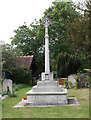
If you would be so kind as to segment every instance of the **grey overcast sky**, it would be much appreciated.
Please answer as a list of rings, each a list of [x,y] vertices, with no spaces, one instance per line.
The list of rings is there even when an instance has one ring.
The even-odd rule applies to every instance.
[[[28,25],[36,19],[38,20],[43,17],[43,13],[45,10],[46,9],[50,7],[48,6],[51,6],[53,1],[55,0],[1,0],[0,3],[0,41],[4,41],[6,43],[11,43],[11,42],[10,38],[14,36],[14,35],[13,31],[19,27],[21,24],[22,26],[25,21],[27,25]],[[84,0],[71,0],[77,2],[82,1]]]

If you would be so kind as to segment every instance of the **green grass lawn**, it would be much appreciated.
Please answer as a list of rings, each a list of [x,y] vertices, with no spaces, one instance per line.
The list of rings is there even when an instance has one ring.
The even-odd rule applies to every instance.
[[[10,97],[7,99],[3,100],[2,109],[3,112],[2,113],[3,118],[89,118],[89,89],[76,89],[78,90],[72,89],[68,89],[68,94],[67,96],[71,97],[75,96],[77,98],[80,105],[78,106],[63,106],[47,107],[35,107],[19,108],[11,108],[19,102],[21,101],[21,98],[26,97],[26,92],[28,91],[33,87],[25,85],[27,86],[24,86],[24,88],[20,89],[17,91],[16,90],[16,95],[18,96],[14,97]]]
[[[0,99],[0,120],[1,120],[2,116],[2,109],[1,98]]]

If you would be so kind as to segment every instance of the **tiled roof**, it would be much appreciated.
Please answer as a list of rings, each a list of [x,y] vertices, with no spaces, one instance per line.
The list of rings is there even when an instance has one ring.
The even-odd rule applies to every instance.
[[[16,66],[28,68],[26,69],[30,69],[31,64],[33,60],[33,57],[35,56],[31,55],[32,56],[29,55],[27,56],[17,56],[17,59]]]

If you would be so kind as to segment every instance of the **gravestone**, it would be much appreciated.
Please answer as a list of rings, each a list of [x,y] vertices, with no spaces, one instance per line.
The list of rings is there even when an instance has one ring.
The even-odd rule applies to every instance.
[[[78,76],[75,74],[70,75],[68,77],[68,81],[70,81],[71,82],[73,87],[75,86],[76,79],[74,79]]]
[[[9,92],[10,90],[11,95],[13,95],[12,82],[12,80],[8,79],[6,80],[4,80],[3,83],[3,93],[7,94],[7,90],[8,90],[7,88],[9,87]]]
[[[91,70],[90,69],[86,69],[84,73],[80,76],[78,78],[78,88],[87,88],[87,83],[86,76],[89,76],[91,79]]]

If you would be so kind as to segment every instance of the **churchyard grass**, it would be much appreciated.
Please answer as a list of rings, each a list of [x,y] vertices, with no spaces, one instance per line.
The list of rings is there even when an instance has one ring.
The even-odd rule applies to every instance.
[[[4,100],[3,101],[2,108],[3,106],[2,111],[3,111],[2,114],[3,118],[89,118],[89,89],[85,88],[87,89],[68,89],[68,95],[66,96],[72,97],[76,97],[80,105],[78,106],[63,106],[47,107],[35,107],[13,108],[12,107],[17,104],[17,103],[21,101],[21,97],[22,98],[26,97],[26,92],[30,90],[32,87],[33,86],[26,85],[24,86],[23,87],[23,88],[17,90],[15,94],[16,94],[16,97],[10,97]]]

